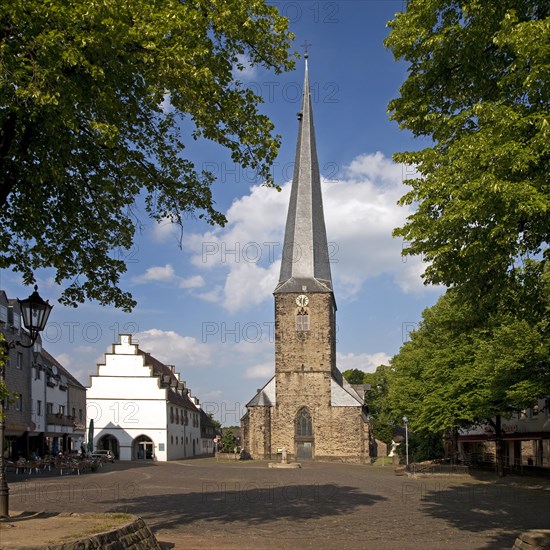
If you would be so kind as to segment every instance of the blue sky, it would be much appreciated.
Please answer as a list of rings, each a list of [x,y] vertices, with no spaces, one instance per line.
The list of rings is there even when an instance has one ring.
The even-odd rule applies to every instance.
[[[117,333],[132,332],[142,348],[166,363],[172,364],[204,406],[226,425],[237,423],[245,404],[274,373],[273,291],[277,283],[297,132],[304,70],[304,60],[298,60],[295,72],[277,76],[263,69],[251,68],[238,76],[264,97],[263,111],[271,117],[284,141],[272,173],[282,192],[260,186],[253,173],[235,166],[225,152],[209,144],[199,144],[188,150],[197,166],[209,167],[219,178],[213,189],[216,205],[227,214],[229,222],[225,228],[211,228],[194,219],[185,220],[181,250],[178,245],[179,232],[168,224],[157,225],[143,217],[144,228],[131,251],[113,251],[128,259],[128,271],[121,281],[139,303],[130,315],[89,302],[74,310],[56,303],[44,336],[44,347],[86,385]],[[332,274],[338,310],[337,352],[339,370],[354,368],[371,371],[398,351],[408,331],[416,325],[424,308],[432,305],[443,290],[424,286],[420,278],[422,262],[399,256],[404,243],[391,237],[392,228],[402,224],[410,210],[395,205],[406,189],[401,182],[407,170],[391,161],[394,152],[426,146],[388,120],[387,105],[406,77],[406,65],[395,62],[382,43],[388,31],[385,23],[404,7],[401,0],[272,2],[289,18],[298,51],[306,39],[309,43],[309,69],[328,238],[332,255]],[[16,273],[0,272],[0,285],[10,297],[26,297],[32,289],[22,287]],[[54,304],[61,293],[47,273],[40,273],[38,280],[40,294]]]

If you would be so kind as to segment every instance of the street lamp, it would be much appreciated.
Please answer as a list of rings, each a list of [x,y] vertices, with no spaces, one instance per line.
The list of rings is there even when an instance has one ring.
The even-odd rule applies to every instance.
[[[409,461],[408,442],[408,424],[409,420],[407,416],[403,416],[403,420],[405,427],[405,434],[406,454],[406,465],[408,466],[409,465]]]
[[[30,344],[24,344],[19,341],[2,342],[4,348],[5,356],[4,364],[0,365],[0,385],[4,385],[5,381],[5,361],[9,355],[9,350],[18,346],[29,348],[33,346],[40,332],[44,329],[53,306],[42,299],[38,293],[38,287],[35,285],[33,293],[26,300],[18,300],[21,310],[24,326],[29,332],[31,341]],[[4,400],[0,398],[0,518],[4,518],[9,517],[9,488],[6,479],[6,467],[4,438],[5,430]]]

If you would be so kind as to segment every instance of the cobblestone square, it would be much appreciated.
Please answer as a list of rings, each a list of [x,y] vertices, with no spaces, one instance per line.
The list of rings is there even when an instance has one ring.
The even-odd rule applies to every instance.
[[[10,510],[61,512],[125,512],[140,515],[167,548],[186,549],[204,548],[307,549],[311,548],[368,549],[498,549],[511,548],[517,535],[524,530],[549,527],[550,523],[550,479],[510,477],[499,480],[490,474],[448,476],[436,475],[414,478],[395,475],[393,467],[316,463],[304,463],[303,468],[289,470],[269,469],[264,461],[234,462],[217,462],[213,458],[167,463],[126,463],[106,464],[99,472],[82,475],[10,476]]]

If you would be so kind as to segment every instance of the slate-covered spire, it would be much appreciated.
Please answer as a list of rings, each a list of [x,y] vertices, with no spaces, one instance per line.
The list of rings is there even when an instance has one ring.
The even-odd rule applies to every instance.
[[[310,89],[308,75],[307,54],[306,54],[302,109],[298,115],[299,121],[299,128],[292,186],[286,226],[279,283],[274,292],[332,291],[332,285],[326,232],[323,209],[319,169],[317,155]]]

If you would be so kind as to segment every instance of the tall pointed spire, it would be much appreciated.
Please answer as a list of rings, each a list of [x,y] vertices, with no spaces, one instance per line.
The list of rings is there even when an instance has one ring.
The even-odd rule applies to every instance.
[[[303,92],[302,111],[298,114],[299,128],[292,187],[285,232],[283,253],[279,283],[274,292],[332,291],[332,284],[322,200],[319,168],[318,164],[308,72],[308,56],[306,52],[305,59],[305,72]]]

